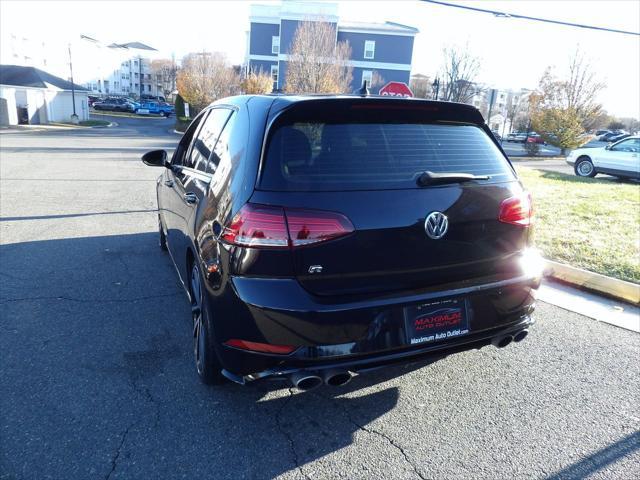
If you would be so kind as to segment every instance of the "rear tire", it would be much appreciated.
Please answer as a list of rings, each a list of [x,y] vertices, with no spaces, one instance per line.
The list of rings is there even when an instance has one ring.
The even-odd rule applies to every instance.
[[[582,156],[577,159],[574,167],[574,171],[577,176],[593,178],[597,173],[593,164],[590,158],[586,156]]]
[[[202,283],[202,277],[196,260],[194,260],[191,270],[190,288],[193,328],[193,338],[194,358],[197,372],[200,379],[204,384],[215,385],[226,383],[226,379],[221,372],[222,368],[216,354],[214,346],[214,338],[212,334],[211,321],[211,316],[208,310],[207,304],[204,300],[204,289]]]

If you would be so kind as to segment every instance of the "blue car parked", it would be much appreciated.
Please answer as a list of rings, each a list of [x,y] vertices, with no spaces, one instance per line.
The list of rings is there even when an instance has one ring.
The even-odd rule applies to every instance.
[[[150,102],[143,102],[138,105],[135,112],[139,114],[155,114],[165,116],[167,117],[175,113],[174,105],[167,104],[159,102],[152,101]]]

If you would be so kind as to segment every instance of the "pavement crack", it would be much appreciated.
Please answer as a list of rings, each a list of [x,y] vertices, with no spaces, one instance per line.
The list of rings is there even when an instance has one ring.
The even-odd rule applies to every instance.
[[[135,421],[134,423],[130,425],[125,429],[121,435],[121,439],[120,443],[117,448],[116,451],[111,460],[111,469],[105,477],[105,480],[109,480],[111,476],[115,471],[117,467],[117,462],[125,442],[128,434],[130,430],[135,425]]]
[[[180,291],[175,293],[154,295],[130,298],[122,299],[100,299],[78,298],[63,296],[47,296],[25,297],[6,299],[0,301],[0,305],[4,304],[22,302],[49,300],[58,300],[82,303],[95,303],[99,304],[118,303],[129,303],[166,297],[171,297],[181,295]]]
[[[160,409],[158,404],[147,386],[139,386],[136,380],[132,378],[132,385],[133,389],[148,400],[148,402],[152,404],[155,412],[154,428],[158,428],[160,421]]]
[[[293,397],[294,393],[292,388],[288,388],[289,395],[282,405],[278,410],[275,417],[278,429],[287,440],[289,444],[293,457],[294,463],[297,469],[303,476],[306,480],[311,480],[311,477],[305,473],[300,464],[297,452],[295,448],[294,442],[292,437],[288,431],[284,428],[281,422],[281,415]]]
[[[338,405],[344,412],[348,420],[360,430],[370,434],[374,434],[384,438],[387,442],[401,453],[407,463],[411,466],[417,477],[423,480],[427,480],[425,476],[420,472],[416,465],[411,459],[402,446],[397,443],[392,437],[382,432],[365,426],[356,421],[352,416],[350,410],[342,404]],[[335,405],[332,399],[320,394],[317,394],[331,403]]]

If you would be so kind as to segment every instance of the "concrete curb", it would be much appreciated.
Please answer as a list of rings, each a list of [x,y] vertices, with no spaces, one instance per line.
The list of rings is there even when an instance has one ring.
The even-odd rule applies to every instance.
[[[551,277],[586,290],[597,292],[613,298],[625,301],[636,305],[640,305],[640,285],[599,274],[560,263],[545,259],[545,276]]]

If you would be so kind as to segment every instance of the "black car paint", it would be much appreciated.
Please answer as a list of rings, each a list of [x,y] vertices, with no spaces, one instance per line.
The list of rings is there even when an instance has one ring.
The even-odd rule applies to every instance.
[[[523,328],[533,323],[530,316],[534,303],[533,292],[540,279],[519,273],[518,255],[497,253],[487,261],[495,263],[488,275],[473,271],[473,263],[461,261],[444,276],[434,273],[429,282],[421,284],[417,279],[426,270],[410,271],[411,259],[402,258],[402,250],[394,249],[392,241],[385,241],[383,232],[368,239],[383,245],[370,261],[383,263],[379,285],[365,279],[376,276],[373,270],[360,275],[363,285],[354,285],[344,274],[315,278],[301,273],[308,251],[265,251],[228,245],[218,239],[220,231],[246,202],[316,208],[320,204],[327,210],[341,211],[350,206],[349,213],[360,218],[374,217],[367,213],[368,204],[362,192],[348,192],[355,200],[350,202],[346,195],[277,193],[258,190],[262,154],[267,142],[266,133],[282,113],[297,102],[316,102],[313,107],[330,109],[350,101],[345,98],[333,99],[266,96],[239,96],[214,103],[193,121],[174,153],[172,168],[167,168],[157,182],[158,208],[170,253],[186,291],[192,262],[198,262],[205,277],[206,300],[213,313],[217,354],[223,368],[238,379],[284,374],[300,369],[320,369],[338,365],[347,369],[357,370],[432,354],[439,355],[485,345],[495,336]],[[405,306],[438,298],[468,298],[472,335],[427,345],[409,346],[406,342],[402,312]],[[228,156],[229,168],[214,176],[174,166],[181,154],[189,154],[189,139],[196,135],[203,116],[216,107],[234,110],[234,133],[231,137]],[[440,118],[477,124],[505,154],[475,108],[445,103],[389,99],[363,99],[356,97],[350,100],[367,105],[383,104],[410,110],[416,105],[434,108]],[[289,355],[261,354],[224,346],[223,342],[231,338],[301,347]],[[444,211],[455,209],[471,185],[449,185],[433,188],[433,199],[440,197],[438,208]],[[448,252],[449,257],[465,250],[464,236],[478,234],[500,237],[504,232],[491,232],[481,223],[462,226]],[[424,217],[411,220],[402,216],[402,203],[397,203],[392,213],[398,215],[396,222],[408,229],[402,234],[417,234]],[[491,186],[484,194],[500,199],[521,188],[518,181]],[[332,265],[332,256],[340,253],[339,240],[321,256],[324,263]],[[511,238],[503,235],[503,242],[516,242],[518,251],[527,245],[528,233]],[[424,195],[426,190],[415,190],[413,195]],[[356,228],[370,226],[356,223]],[[433,255],[424,262],[436,260]]]

